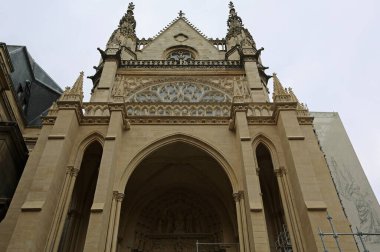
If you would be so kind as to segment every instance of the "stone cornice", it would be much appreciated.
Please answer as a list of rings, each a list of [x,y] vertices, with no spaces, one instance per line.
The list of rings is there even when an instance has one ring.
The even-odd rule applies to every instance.
[[[108,103],[83,103],[81,107],[76,102],[58,102],[58,103],[58,109],[64,109],[62,110],[75,109],[80,125],[108,125],[112,111],[121,111],[123,119],[123,124],[125,129],[129,129],[130,125],[167,124],[211,125],[229,125],[233,130],[235,120],[236,112],[244,112],[247,116],[248,125],[276,125],[280,111],[296,111],[298,122],[302,125],[311,125],[314,118],[304,113],[300,113],[296,108],[297,104],[293,102],[280,104],[274,103],[234,102],[236,103],[144,103],[130,102]],[[43,117],[43,124],[54,124],[57,113]],[[84,110],[85,114],[81,111]]]
[[[59,100],[55,103],[57,103],[58,110],[74,110],[78,121],[79,123],[83,117],[82,107],[83,109],[82,102],[80,101],[73,101]],[[44,121],[43,122],[44,124]]]

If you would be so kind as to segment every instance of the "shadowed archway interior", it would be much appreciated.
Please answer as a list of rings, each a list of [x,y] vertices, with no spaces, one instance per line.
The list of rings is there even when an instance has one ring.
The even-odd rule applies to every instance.
[[[93,202],[94,195],[99,171],[99,167],[102,155],[103,148],[99,142],[95,141],[87,147],[84,153],[80,169],[76,179],[73,191],[61,238],[58,251],[67,252],[83,251],[84,244],[87,231],[90,214],[90,209]]]
[[[235,206],[233,201],[231,184],[222,167],[211,157],[207,153],[192,145],[181,142],[177,142],[164,146],[152,153],[141,162],[132,174],[125,189],[125,199],[122,206],[118,237],[118,251],[142,251],[153,252],[164,251],[168,252],[175,251],[195,251],[195,241],[213,243],[234,243],[238,242]],[[204,246],[201,251],[237,251],[235,247],[223,248],[219,245]]]
[[[281,250],[289,245],[287,244],[282,244],[283,237],[282,236],[287,234],[285,220],[284,212],[281,200],[279,188],[273,165],[272,158],[269,150],[264,144],[260,143],[256,149],[256,156],[258,164],[259,170],[259,174],[260,186],[262,194],[266,222],[270,247],[270,251],[289,251],[287,250]],[[285,236],[285,243],[288,242]]]

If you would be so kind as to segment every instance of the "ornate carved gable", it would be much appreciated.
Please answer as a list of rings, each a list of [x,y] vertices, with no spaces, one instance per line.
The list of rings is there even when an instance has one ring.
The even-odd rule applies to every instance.
[[[138,52],[139,56],[139,59],[157,60],[165,58],[164,52],[169,48],[181,46],[185,47],[189,47],[193,48],[196,52],[196,59],[200,60],[213,59],[213,60],[224,59],[224,54],[217,49],[211,42],[184,17],[179,17],[170,24],[170,25],[159,33],[155,38],[142,48],[140,52]]]

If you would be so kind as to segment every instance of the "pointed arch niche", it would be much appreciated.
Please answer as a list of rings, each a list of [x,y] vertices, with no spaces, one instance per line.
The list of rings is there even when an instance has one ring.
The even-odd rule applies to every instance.
[[[158,148],[141,160],[128,179],[124,192],[125,198],[122,203],[117,238],[118,243],[112,246],[112,251],[133,251],[156,252],[195,251],[195,244],[197,240],[200,242],[221,243],[238,243],[239,235],[232,184],[223,167],[210,154],[191,144],[180,141],[175,141]],[[201,248],[201,251],[225,251],[218,245]],[[238,247],[232,247],[226,251],[237,252]]]
[[[83,251],[89,221],[91,204],[92,206],[95,191],[103,149],[102,145],[97,140],[93,140],[85,149],[79,169],[72,167],[68,169],[69,176],[66,177],[63,195],[65,195],[65,191],[66,189],[67,201],[62,203],[63,207],[63,216],[58,228],[58,234],[59,244],[57,241],[54,246],[54,251],[70,252]]]
[[[270,251],[274,252],[277,251],[292,251],[292,245],[285,214],[284,205],[285,201],[283,201],[281,190],[283,190],[279,176],[282,176],[282,169],[274,169],[273,159],[269,148],[263,142],[259,142],[256,147],[255,152],[258,168],[258,173],[262,195],[265,216],[270,247]]]

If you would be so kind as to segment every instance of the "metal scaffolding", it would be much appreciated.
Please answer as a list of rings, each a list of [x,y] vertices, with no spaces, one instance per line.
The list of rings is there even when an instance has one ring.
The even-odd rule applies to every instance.
[[[324,237],[327,236],[331,236],[334,238],[337,248],[339,252],[343,252],[343,251],[340,245],[339,236],[353,236],[357,242],[357,237],[359,241],[363,250],[363,252],[370,252],[367,247],[365,243],[365,237],[368,236],[373,236],[380,235],[380,233],[366,233],[362,232],[356,227],[357,232],[353,233],[345,233],[337,232],[333,223],[333,219],[329,214],[327,211],[327,218],[329,222],[332,232],[322,232],[322,231],[318,226],[319,234],[323,246],[324,252],[328,252],[325,242]]]

